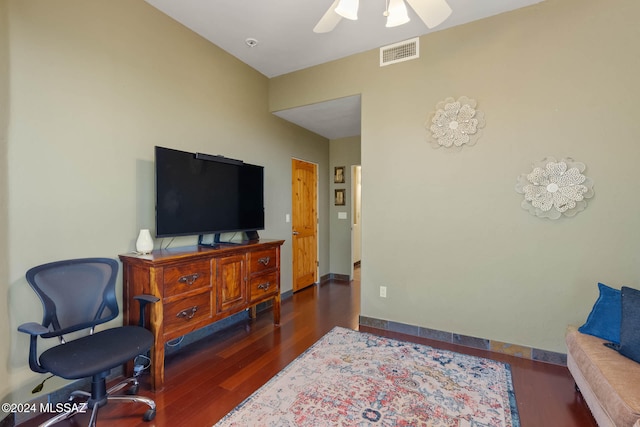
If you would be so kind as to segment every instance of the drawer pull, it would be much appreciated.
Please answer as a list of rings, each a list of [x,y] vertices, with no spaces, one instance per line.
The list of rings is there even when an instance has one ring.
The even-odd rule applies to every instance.
[[[263,265],[266,266],[268,265],[270,261],[270,257],[268,255],[267,257],[263,257],[258,259],[258,263]]]
[[[259,289],[261,289],[265,291],[270,287],[270,282],[268,282],[260,284],[256,287]]]
[[[184,310],[178,313],[177,313],[176,317],[180,318],[184,318],[185,320],[189,320],[193,318],[195,315],[197,311],[198,306],[193,306],[192,308]]]
[[[178,279],[178,282],[185,283],[188,285],[192,285],[199,277],[199,275],[198,273],[194,273],[194,274],[182,276]]]

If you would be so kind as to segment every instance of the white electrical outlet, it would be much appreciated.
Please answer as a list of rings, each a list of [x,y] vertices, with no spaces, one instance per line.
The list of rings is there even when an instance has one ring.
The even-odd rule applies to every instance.
[[[387,287],[385,286],[380,286],[380,297],[385,298],[387,297]]]

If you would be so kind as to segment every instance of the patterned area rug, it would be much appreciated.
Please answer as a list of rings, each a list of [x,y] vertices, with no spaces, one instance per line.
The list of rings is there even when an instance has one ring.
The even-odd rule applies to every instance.
[[[347,426],[516,427],[520,426],[512,383],[510,366],[501,362],[435,349],[427,346],[395,340],[336,327],[316,343],[216,424],[216,427],[231,426]]]

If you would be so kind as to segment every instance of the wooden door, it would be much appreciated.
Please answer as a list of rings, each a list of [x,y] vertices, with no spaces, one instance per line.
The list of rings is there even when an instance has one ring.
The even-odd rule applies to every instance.
[[[242,305],[248,301],[246,289],[246,264],[244,255],[232,255],[230,256],[222,257],[216,260],[217,304],[217,312],[221,313]]]
[[[317,271],[318,267],[317,250],[317,165],[299,160],[292,159],[292,237],[293,259],[293,292],[297,291],[317,282]]]

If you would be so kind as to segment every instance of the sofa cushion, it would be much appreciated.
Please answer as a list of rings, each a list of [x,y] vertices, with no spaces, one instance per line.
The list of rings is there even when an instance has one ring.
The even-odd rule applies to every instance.
[[[620,336],[619,352],[623,355],[637,362],[640,362],[640,291],[629,287],[622,287],[622,314]]]
[[[579,332],[595,336],[617,344],[620,342],[621,315],[622,311],[621,304],[621,291],[598,282],[599,295],[584,325],[579,328]]]
[[[567,349],[579,369],[597,397],[602,408],[614,422],[616,426],[633,426],[640,418],[640,364],[625,357],[613,350],[604,346],[605,340],[589,335],[580,333],[575,327],[571,326],[567,329],[566,339]]]

